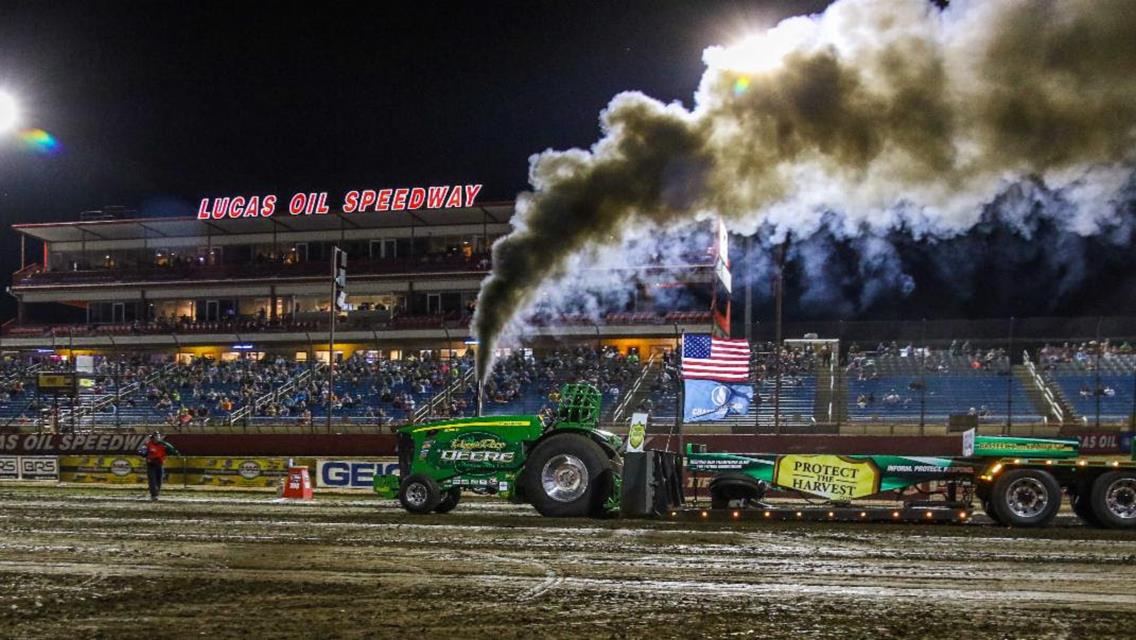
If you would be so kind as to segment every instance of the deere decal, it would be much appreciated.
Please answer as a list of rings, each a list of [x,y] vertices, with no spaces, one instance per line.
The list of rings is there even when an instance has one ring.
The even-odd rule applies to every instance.
[[[867,496],[878,493],[880,480],[879,472],[875,464],[868,460],[861,460],[835,455],[787,455],[779,457],[774,474],[775,485],[834,500],[848,500]]]
[[[491,433],[485,432],[475,432],[461,435],[447,444],[443,444],[439,459],[443,461],[457,463],[468,463],[474,467],[488,463],[492,465],[512,462],[515,457],[515,452],[503,450],[509,446],[503,439]]]

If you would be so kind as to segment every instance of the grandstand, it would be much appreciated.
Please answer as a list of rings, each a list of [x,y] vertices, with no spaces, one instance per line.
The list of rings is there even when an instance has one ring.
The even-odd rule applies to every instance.
[[[757,397],[748,415],[733,417],[723,425],[738,430],[873,424],[1073,424],[1125,424],[1131,419],[1136,378],[1136,355],[1126,348],[1112,346],[1089,358],[1092,345],[1072,348],[1066,357],[1047,347],[1036,353],[1042,369],[1035,377],[1031,358],[1011,366],[1008,354],[998,348],[961,350],[882,346],[870,352],[851,349],[837,359],[810,346],[791,345],[782,351],[780,393],[777,397],[777,360],[770,344],[758,344],[752,360]],[[0,368],[0,426],[59,429],[151,425],[186,431],[225,426],[290,425],[299,429],[326,421],[329,389],[327,364],[314,359],[296,360],[284,354],[257,354],[220,360],[210,356],[177,359],[160,354],[132,358],[97,356],[90,386],[83,387],[74,401],[37,392],[35,374],[68,369],[66,359],[54,354],[7,354]],[[483,389],[483,414],[539,413],[555,406],[558,388],[566,382],[589,382],[604,393],[604,422],[624,424],[634,411],[646,411],[656,427],[677,422],[680,384],[673,341],[641,357],[639,347],[560,340],[545,348],[518,349],[502,356]],[[367,350],[356,351],[337,363],[330,407],[334,424],[388,426],[443,416],[475,415],[478,405],[471,349],[441,357],[429,349],[392,359]]]
[[[498,352],[498,366],[480,388],[472,373],[475,344],[469,326],[480,282],[489,271],[491,244],[509,229],[511,202],[455,209],[389,212],[374,216],[327,215],[213,220],[166,218],[16,225],[26,262],[12,278],[18,316],[0,327],[0,429],[58,430],[162,425],[172,429],[261,428],[305,429],[328,422],[339,427],[381,428],[444,416],[541,412],[552,407],[563,382],[590,382],[604,393],[603,421],[621,426],[637,411],[648,412],[653,427],[673,428],[680,419],[681,381],[675,351],[683,333],[729,334],[730,306],[722,274],[729,270],[726,242],[709,232],[706,250],[651,260],[615,275],[648,284],[626,305],[586,315],[537,313],[525,344]],[[754,338],[751,366],[755,397],[748,413],[714,425],[727,430],[769,432],[784,428],[835,432],[916,425],[939,428],[1128,424],[1136,408],[1136,354],[1128,342],[1083,338],[1093,333],[1134,338],[1136,323],[1124,318],[1018,320],[1018,346],[1005,320],[904,323],[813,323],[777,349],[767,333]],[[72,370],[78,356],[93,356],[93,367],[75,398],[42,394],[35,383],[37,373]],[[336,315],[335,345],[330,341],[329,255],[336,246],[348,252],[347,309]],[[1040,336],[1070,338],[1059,347],[1041,342]]]

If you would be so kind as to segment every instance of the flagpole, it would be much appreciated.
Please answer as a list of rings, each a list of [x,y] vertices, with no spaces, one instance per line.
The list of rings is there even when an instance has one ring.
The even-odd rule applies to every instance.
[[[685,329],[680,335],[677,324],[674,325],[676,335],[679,335],[679,341],[675,352],[676,356],[676,366],[675,373],[677,386],[676,395],[676,412],[675,421],[670,435],[667,440],[666,449],[670,450],[671,437],[678,433],[678,451],[681,455],[683,446],[682,435],[682,429],[684,417],[683,412],[685,400],[685,394],[684,381],[682,375],[682,354],[685,337]]]

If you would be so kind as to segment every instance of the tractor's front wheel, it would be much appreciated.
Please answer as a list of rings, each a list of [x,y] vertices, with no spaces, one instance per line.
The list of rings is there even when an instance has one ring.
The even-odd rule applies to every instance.
[[[566,433],[552,436],[540,443],[529,457],[523,478],[524,494],[532,505],[543,515],[549,517],[582,517],[599,514],[611,490],[612,474],[612,462],[598,444],[581,435]]]
[[[434,509],[435,513],[444,514],[453,510],[459,504],[461,497],[461,487],[453,487],[442,494],[441,498],[437,505]]]
[[[432,478],[421,474],[413,474],[402,481],[398,496],[400,503],[408,512],[416,514],[424,514],[429,513],[437,507],[442,498],[439,486]]]

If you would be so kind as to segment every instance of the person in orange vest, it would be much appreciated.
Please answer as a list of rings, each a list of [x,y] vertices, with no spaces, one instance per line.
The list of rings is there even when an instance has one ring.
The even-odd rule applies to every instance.
[[[137,452],[145,458],[147,466],[147,474],[150,497],[153,502],[158,500],[164,475],[164,464],[168,455],[172,453],[178,455],[182,455],[174,446],[164,439],[160,432],[155,431],[147,437]]]

